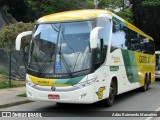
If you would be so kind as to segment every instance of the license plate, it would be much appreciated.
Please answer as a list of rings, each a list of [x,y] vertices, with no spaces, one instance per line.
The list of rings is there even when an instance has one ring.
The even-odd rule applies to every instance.
[[[60,96],[58,95],[53,94],[49,94],[48,97],[48,99],[60,99]]]

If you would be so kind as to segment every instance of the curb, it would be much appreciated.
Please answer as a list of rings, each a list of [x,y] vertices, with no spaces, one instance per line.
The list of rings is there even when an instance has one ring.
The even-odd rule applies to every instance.
[[[25,100],[24,101],[20,101],[6,104],[2,105],[0,105],[0,109],[14,106],[23,104],[32,102],[34,101]]]

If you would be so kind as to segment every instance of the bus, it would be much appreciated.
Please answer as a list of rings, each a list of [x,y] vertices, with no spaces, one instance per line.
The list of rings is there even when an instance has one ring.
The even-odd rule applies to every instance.
[[[33,35],[29,45],[29,59],[27,64],[26,85],[26,90],[28,99],[34,101],[49,101],[57,103],[87,103],[85,104],[94,103],[100,101],[105,106],[112,106],[116,95],[135,89],[140,88],[144,91],[148,90],[150,84],[155,81],[155,61],[154,42],[153,38],[149,36],[136,27],[110,11],[98,9],[91,9],[87,10],[78,10],[62,12],[44,16],[37,20],[36,24],[32,31],[21,32],[16,39],[16,50],[20,50],[21,42],[21,38],[28,35]]]
[[[156,59],[156,68],[155,79],[158,80],[160,79],[160,51],[155,51]]]

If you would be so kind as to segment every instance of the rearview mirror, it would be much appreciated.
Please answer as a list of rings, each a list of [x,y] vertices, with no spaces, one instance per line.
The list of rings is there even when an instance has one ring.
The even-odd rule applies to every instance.
[[[21,44],[21,39],[24,37],[32,34],[32,31],[25,31],[27,32],[23,32],[18,35],[16,39],[16,47],[15,45],[16,50],[20,50]]]
[[[104,28],[102,27],[98,27],[94,28],[91,32],[90,37],[90,48],[93,49],[98,47],[98,41],[101,39],[103,39],[103,34]]]

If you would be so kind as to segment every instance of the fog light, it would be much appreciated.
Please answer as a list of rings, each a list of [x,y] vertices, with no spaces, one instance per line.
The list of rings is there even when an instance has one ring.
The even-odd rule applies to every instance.
[[[84,99],[86,97],[86,93],[84,94],[82,94],[79,98],[79,100]]]

